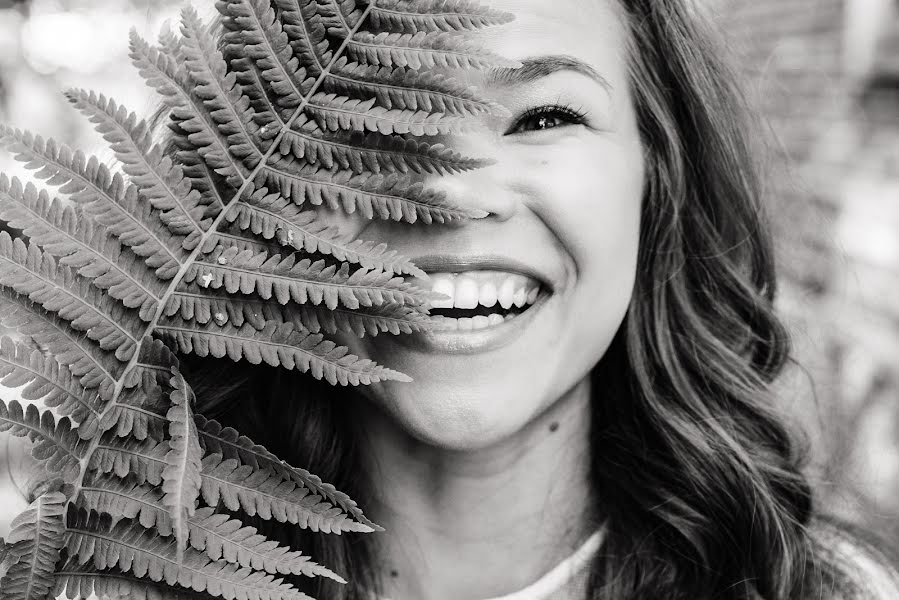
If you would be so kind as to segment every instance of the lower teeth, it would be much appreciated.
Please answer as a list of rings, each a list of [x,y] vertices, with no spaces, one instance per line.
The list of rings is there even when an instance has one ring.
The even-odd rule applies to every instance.
[[[456,318],[439,315],[431,316],[429,320],[435,330],[447,331],[458,330],[475,330],[484,329],[514,319],[519,313],[511,313],[504,315],[494,313],[487,316],[483,316]]]

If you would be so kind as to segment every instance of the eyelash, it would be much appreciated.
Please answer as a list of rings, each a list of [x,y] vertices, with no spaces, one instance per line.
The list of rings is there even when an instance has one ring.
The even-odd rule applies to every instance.
[[[584,124],[586,115],[583,111],[575,109],[570,105],[554,104],[537,107],[526,111],[518,120],[515,125],[509,133],[517,133],[521,124],[529,120],[545,116],[558,116],[567,121],[569,125]],[[528,132],[534,132],[545,131],[561,126],[558,125],[553,127],[544,129],[529,129]]]

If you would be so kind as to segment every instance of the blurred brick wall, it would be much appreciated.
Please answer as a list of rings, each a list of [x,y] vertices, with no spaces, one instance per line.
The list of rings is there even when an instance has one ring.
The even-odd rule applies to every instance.
[[[769,123],[768,190],[777,239],[782,280],[781,306],[792,328],[799,364],[784,382],[784,400],[812,438],[814,463],[809,467],[825,509],[851,518],[899,541],[899,1],[887,0],[708,0],[713,19],[720,25],[746,79],[751,99]]]

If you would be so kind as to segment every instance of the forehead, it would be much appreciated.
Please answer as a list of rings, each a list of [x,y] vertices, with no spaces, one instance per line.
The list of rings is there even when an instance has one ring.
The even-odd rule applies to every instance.
[[[521,60],[530,56],[549,55],[568,55],[586,62],[607,77],[615,78],[622,77],[625,53],[625,22],[620,8],[614,0],[488,0],[487,4],[492,8],[515,14],[515,21],[501,26],[488,28],[478,33],[478,39],[487,48],[507,58]]]

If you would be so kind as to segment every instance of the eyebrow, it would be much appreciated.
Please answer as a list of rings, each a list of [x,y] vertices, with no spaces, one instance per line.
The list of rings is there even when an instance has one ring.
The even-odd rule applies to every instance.
[[[595,68],[578,58],[568,55],[542,55],[528,58],[520,61],[523,65],[519,68],[513,68],[501,67],[492,69],[487,76],[486,84],[495,86],[504,85],[515,85],[531,83],[556,72],[570,70],[584,75],[593,79],[611,93],[613,89],[610,83]]]

